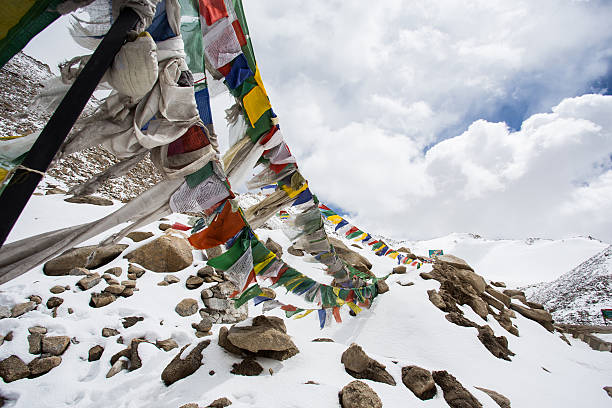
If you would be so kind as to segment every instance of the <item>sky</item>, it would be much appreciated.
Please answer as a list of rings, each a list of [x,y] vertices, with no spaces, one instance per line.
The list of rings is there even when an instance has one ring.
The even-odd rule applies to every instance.
[[[565,237],[587,234],[612,243],[612,96],[604,96],[612,84],[611,2],[567,0],[511,1],[485,0],[398,1],[329,1],[243,0],[260,72],[286,139],[314,193],[362,229],[399,239],[426,239],[454,232],[473,232],[490,238]],[[25,49],[49,64],[80,52],[68,47],[49,47],[47,39]],[[223,111],[232,101],[223,95],[212,99],[217,132],[223,138],[227,131],[221,120]],[[54,36],[64,43],[66,22],[56,23]]]

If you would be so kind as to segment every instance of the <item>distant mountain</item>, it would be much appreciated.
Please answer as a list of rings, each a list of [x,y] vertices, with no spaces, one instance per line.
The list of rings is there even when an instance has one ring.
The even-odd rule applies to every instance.
[[[539,284],[526,291],[529,300],[543,304],[551,313],[556,322],[572,324],[603,324],[600,309],[605,308],[612,308],[612,245],[552,282]]]

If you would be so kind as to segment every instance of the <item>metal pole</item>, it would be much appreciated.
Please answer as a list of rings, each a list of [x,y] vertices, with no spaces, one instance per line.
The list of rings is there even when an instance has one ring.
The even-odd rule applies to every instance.
[[[0,196],[0,247],[2,246],[34,191],[53,159],[81,113],[105,72],[111,64],[115,56],[125,42],[127,33],[135,27],[139,20],[138,15],[130,8],[124,8],[107,33],[80,74],[71,87],[21,164],[25,169],[21,168],[17,170]]]

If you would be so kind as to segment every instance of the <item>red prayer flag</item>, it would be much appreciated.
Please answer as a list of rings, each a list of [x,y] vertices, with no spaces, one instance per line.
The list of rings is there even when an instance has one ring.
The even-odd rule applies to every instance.
[[[204,18],[208,26],[210,26],[220,19],[228,16],[226,8],[223,0],[199,0],[200,13]]]
[[[295,311],[298,309],[295,306],[291,305],[285,305],[281,306],[281,309],[285,311]]]
[[[230,204],[226,199],[224,208],[220,213],[207,228],[189,237],[189,241],[194,248],[201,249],[206,249],[215,247],[219,245],[223,244],[233,237],[246,225],[239,211],[233,212]]]
[[[319,204],[319,208],[320,208],[324,210],[330,210],[331,212],[331,209],[325,205],[321,203]]]
[[[342,323],[342,320],[339,311],[339,307],[333,307],[332,312],[335,319],[337,323]]]
[[[192,227],[185,225],[181,223],[175,222],[171,227],[172,229],[186,231],[191,229]]]
[[[247,43],[246,38],[238,20],[236,20],[232,22],[232,25],[236,34],[236,36],[241,47],[245,46]]]
[[[352,227],[347,231],[345,235],[349,235],[359,230],[357,229],[359,228],[352,226],[354,227]]]

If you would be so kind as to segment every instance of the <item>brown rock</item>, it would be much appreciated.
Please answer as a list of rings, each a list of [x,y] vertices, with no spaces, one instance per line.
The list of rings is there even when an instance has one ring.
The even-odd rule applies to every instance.
[[[511,300],[510,297],[496,290],[490,286],[487,286],[485,290],[490,295],[501,302],[507,307],[510,307]]]
[[[50,354],[56,356],[62,355],[68,347],[70,343],[70,337],[66,336],[52,336],[50,337],[44,337],[42,340],[42,352]]]
[[[512,303],[510,306],[512,310],[516,311],[525,317],[535,321],[539,323],[549,331],[554,331],[552,316],[547,311],[539,309],[531,309]]]
[[[7,383],[28,377],[30,373],[28,366],[16,355],[11,355],[11,356],[1,361],[0,362],[0,377]]]
[[[502,302],[485,292],[485,293],[480,294],[480,296],[486,303],[495,308],[501,311],[504,310],[505,306]]]
[[[425,272],[421,272],[419,275],[422,279],[427,280],[429,280],[434,279],[433,275],[430,273]]]
[[[179,302],[175,308],[176,313],[183,317],[190,316],[198,312],[198,304],[196,299],[186,298]]]
[[[97,285],[101,280],[101,276],[97,273],[93,273],[81,279],[77,282],[77,286],[82,290],[87,290]]]
[[[37,305],[38,304],[32,301],[28,301],[30,302],[19,303],[21,304],[16,304],[11,310],[11,317],[14,318],[18,317],[26,313],[35,309]]]
[[[387,292],[389,291],[389,287],[387,283],[383,280],[380,280],[376,282],[376,285],[378,294],[382,294]]]
[[[228,398],[224,397],[217,399],[208,405],[207,408],[224,408],[232,404],[232,403]]]
[[[252,357],[248,358],[245,358],[242,362],[233,364],[233,368],[230,372],[233,374],[247,376],[257,376],[263,371],[263,367],[253,358]]]
[[[512,298],[514,296],[520,296],[524,298],[525,297],[525,293],[523,291],[510,289],[507,289],[503,291],[503,295],[504,294]]]
[[[287,250],[289,254],[300,257],[304,256],[304,251],[300,249],[294,248],[292,244]]]
[[[42,303],[42,297],[37,295],[31,295],[27,298],[31,301],[34,302],[38,305]]]
[[[137,323],[144,320],[144,317],[136,316],[131,316],[123,318],[122,319],[122,324],[124,328],[128,328],[133,326]]]
[[[506,286],[507,285],[503,282],[493,282],[492,280],[491,285],[498,287],[505,288]]]
[[[103,347],[99,345],[97,345],[90,348],[88,355],[88,360],[89,362],[98,361],[101,357],[104,351]]]
[[[86,196],[78,196],[70,197],[63,200],[70,203],[90,204],[92,205],[103,206],[112,206],[113,202],[111,200],[101,197],[100,197],[90,195]]]
[[[188,346],[183,347],[180,351],[162,372],[161,377],[166,386],[168,386],[179,380],[184,378],[194,373],[202,364],[202,351],[210,344],[210,340],[206,340],[201,342],[189,353],[185,359],[180,358],[182,353]]]
[[[422,400],[427,400],[433,398],[436,394],[437,390],[431,372],[418,366],[408,366],[402,368],[402,381],[406,387],[412,391],[416,397]]]
[[[350,265],[360,270],[364,269],[368,271],[372,268],[372,264],[363,256],[347,247],[343,242],[337,239],[332,237],[328,237],[329,243],[333,246],[338,257],[346,262]]]
[[[438,292],[434,289],[430,290],[427,291],[427,292],[429,299],[434,305],[435,306],[441,310],[446,311],[446,304]]]
[[[116,297],[112,294],[107,292],[96,294],[98,293],[92,293],[91,298],[89,305],[92,307],[97,308],[103,307],[115,301]]]
[[[62,361],[61,357],[57,356],[50,356],[48,357],[40,357],[36,358],[29,363],[28,366],[30,373],[29,378],[33,378],[38,377],[47,373],[52,369],[60,365]]]
[[[125,286],[125,288],[132,288],[132,289],[136,287],[136,281],[132,280],[123,280],[125,281],[121,281],[121,285]]]
[[[504,408],[511,408],[511,404],[510,400],[501,394],[500,394],[495,391],[484,388],[478,387],[474,387],[484,392],[488,395],[496,402],[499,407]]]
[[[62,286],[57,285],[50,288],[50,292],[54,294],[58,294],[63,293],[66,289]]]
[[[464,317],[463,315],[457,312],[451,312],[447,314],[446,313],[445,317],[448,321],[462,327],[479,327],[477,324]]]
[[[215,273],[214,269],[210,266],[207,265],[197,271],[197,276],[203,278],[209,277],[215,275]]]
[[[258,326],[269,327],[277,330],[283,333],[287,333],[286,326],[283,319],[277,317],[271,316],[260,315],[253,318],[252,326]]]
[[[385,369],[386,367],[368,356],[359,345],[353,343],[348,349],[344,351],[341,358],[341,362],[343,363],[348,374],[359,379],[367,379],[392,385],[397,385],[394,379]]]
[[[612,399],[612,386],[607,386],[603,387],[603,388],[605,392],[606,390],[606,392]]]
[[[414,284],[414,282],[408,281],[410,282],[397,281],[397,283],[401,286],[413,286]]]
[[[140,278],[143,274],[144,276],[145,271],[144,269],[137,266],[133,264],[129,264],[128,270],[128,274],[132,274],[136,275],[137,278]]]
[[[125,297],[129,297],[133,295],[135,290],[135,288],[125,288],[121,294],[120,296]]]
[[[117,330],[113,328],[103,328],[102,331],[102,336],[105,337],[110,337],[115,336],[120,334],[121,333]]]
[[[29,353],[34,354],[41,354],[42,352],[42,340],[44,336],[44,334],[37,333],[33,333],[28,336],[29,349]]]
[[[254,353],[275,351],[280,352],[289,352],[290,355],[282,360],[290,357],[298,352],[297,348],[288,335],[280,331],[270,327],[262,326],[254,326],[238,327],[234,326],[229,331],[227,337],[228,341],[238,348]]]
[[[63,302],[64,301],[62,298],[58,297],[50,297],[46,303],[47,308],[51,309],[60,306]]]
[[[223,250],[220,245],[215,247],[206,249],[205,251],[207,256],[207,259],[211,259],[220,256],[223,252]]]
[[[171,228],[172,227],[171,224],[165,223],[160,223],[158,227],[161,231],[165,231]]]
[[[442,388],[444,397],[446,401],[451,408],[482,408],[482,406],[478,400],[466,389],[458,382],[454,376],[445,371],[434,371],[432,375],[436,384]]]
[[[125,360],[117,360],[112,366],[108,373],[106,374],[106,378],[110,378],[112,377],[121,371],[128,368],[128,362]]]
[[[544,306],[538,303],[534,302],[527,301],[526,300],[525,305],[533,309],[537,309],[544,310]]]
[[[171,338],[164,340],[157,340],[155,346],[167,352],[175,348],[178,348],[178,345],[176,341]]]
[[[199,408],[199,405],[196,403],[188,403],[178,407],[181,408]]]
[[[407,272],[407,268],[403,265],[400,265],[393,268],[392,273],[397,274],[404,274]]]
[[[233,354],[241,355],[245,352],[239,348],[235,346],[227,339],[229,330],[224,326],[222,326],[219,331],[218,343],[220,347],[224,348],[224,349]]]
[[[108,274],[113,275],[117,277],[120,277],[122,273],[122,268],[120,267],[112,267],[104,272],[104,274]]]
[[[473,268],[464,260],[460,258],[450,254],[446,254],[444,255],[440,255],[435,258],[439,261],[448,264],[458,269],[468,270],[473,271]]]
[[[492,329],[487,325],[478,328],[478,338],[481,342],[495,357],[509,361],[511,361],[510,356],[516,355],[508,349],[508,341],[504,336],[500,336],[496,337]]]
[[[187,289],[196,289],[200,287],[204,282],[204,279],[198,276],[194,276],[192,275],[188,277],[186,281],[186,285]]]
[[[485,320],[487,320],[488,310],[488,306],[486,302],[479,297],[475,296],[471,298],[470,298],[468,302],[467,301],[468,304],[472,309],[475,313]]]
[[[89,269],[82,267],[76,267],[69,270],[68,275],[73,276],[83,276],[90,275],[91,273],[89,270]]]
[[[136,249],[124,256],[131,262],[136,263],[149,270],[156,272],[175,272],[190,266],[193,261],[192,248],[186,239],[174,236],[163,236]]]
[[[108,263],[121,254],[128,246],[124,244],[115,244],[101,247],[95,246],[89,246],[71,249],[65,252],[59,256],[45,263],[43,271],[46,275],[55,276],[68,275],[73,268],[80,267],[94,269],[104,265]],[[90,258],[95,251],[95,254]]]
[[[339,393],[340,406],[343,408],[383,408],[382,402],[376,393],[368,385],[361,381],[355,380],[346,385]]]
[[[106,287],[103,291],[114,295],[116,296],[122,294],[123,292],[126,288],[125,286],[118,284],[114,285],[110,285]]]
[[[280,259],[282,258],[283,252],[281,245],[277,243],[273,240],[270,238],[268,238],[265,244],[266,248],[270,250],[272,252]]]
[[[126,235],[126,237],[134,241],[135,242],[140,242],[153,236],[155,235],[151,232],[137,231],[133,231]]]

